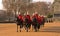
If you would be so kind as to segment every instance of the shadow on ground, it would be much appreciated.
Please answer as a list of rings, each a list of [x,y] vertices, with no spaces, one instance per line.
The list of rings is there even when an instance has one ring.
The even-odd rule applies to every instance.
[[[40,32],[53,32],[60,33],[60,27],[58,26],[59,27],[54,26],[56,27],[50,27],[42,29]]]

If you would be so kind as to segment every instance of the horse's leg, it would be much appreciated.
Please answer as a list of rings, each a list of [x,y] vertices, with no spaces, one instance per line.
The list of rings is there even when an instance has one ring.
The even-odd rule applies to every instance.
[[[20,31],[21,33],[21,29],[20,27]]]
[[[43,21],[43,26],[44,28],[44,24],[45,24]]]
[[[26,29],[27,31],[28,33],[28,24]]]
[[[37,31],[37,27],[35,23],[34,28],[36,33]]]
[[[28,25],[29,26],[27,22],[26,26],[26,30],[28,33],[28,27],[29,29]]]
[[[20,24],[20,33],[21,31],[22,26]]]
[[[35,32],[39,31],[38,30],[38,24],[34,25],[36,26],[36,31]]]
[[[28,28],[26,29],[27,31],[28,33]]]
[[[35,32],[37,32],[37,27],[35,27]]]
[[[17,33],[18,31],[18,24],[17,26]]]
[[[33,28],[33,23],[32,26],[32,31],[34,27]]]
[[[20,26],[20,33],[22,31],[23,25],[22,23]]]
[[[40,29],[40,23],[38,26],[38,32]]]

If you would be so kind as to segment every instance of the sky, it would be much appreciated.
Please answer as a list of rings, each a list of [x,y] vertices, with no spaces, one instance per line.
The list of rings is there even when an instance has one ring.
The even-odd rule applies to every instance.
[[[33,2],[44,1],[45,2],[49,2],[53,3],[54,0],[33,0]],[[0,0],[0,10],[2,10],[3,9],[2,0]]]
[[[3,9],[2,0],[0,0],[0,9]]]
[[[49,2],[53,3],[55,1],[53,0],[33,0],[33,2],[39,2],[37,1],[45,2]]]

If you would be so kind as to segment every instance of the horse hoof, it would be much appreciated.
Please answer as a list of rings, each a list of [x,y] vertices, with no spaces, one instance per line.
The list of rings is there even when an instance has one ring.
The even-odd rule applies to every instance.
[[[21,33],[21,30],[20,31]]]
[[[28,33],[28,30],[27,31]]]
[[[17,32],[18,32],[18,31],[17,30]]]

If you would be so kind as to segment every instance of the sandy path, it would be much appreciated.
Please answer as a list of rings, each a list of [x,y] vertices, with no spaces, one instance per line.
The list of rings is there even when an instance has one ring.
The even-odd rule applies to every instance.
[[[0,23],[0,36],[60,36],[60,23],[59,22],[57,23],[46,23],[44,28],[42,28],[41,27],[40,32],[33,32],[31,27],[30,31],[31,30],[30,32],[26,32],[24,29],[22,32],[16,32],[16,24],[14,23]]]

